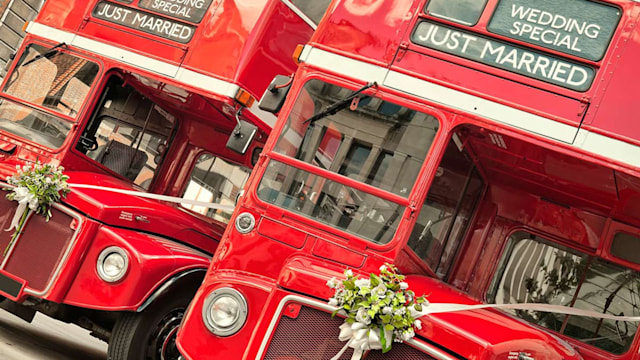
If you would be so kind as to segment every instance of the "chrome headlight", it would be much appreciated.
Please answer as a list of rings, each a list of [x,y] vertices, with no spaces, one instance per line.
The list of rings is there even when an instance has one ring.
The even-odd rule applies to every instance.
[[[255,226],[256,221],[253,215],[247,212],[243,212],[237,216],[235,222],[235,226],[236,230],[240,233],[245,234],[251,231]]]
[[[97,263],[97,272],[101,279],[107,282],[115,282],[123,278],[128,269],[129,262],[127,254],[122,248],[114,246],[104,249],[99,255]]]
[[[240,330],[246,321],[248,311],[246,301],[242,294],[236,290],[231,288],[221,288],[212,292],[205,300],[202,312],[204,322],[209,331],[218,336],[229,336],[234,334]]]

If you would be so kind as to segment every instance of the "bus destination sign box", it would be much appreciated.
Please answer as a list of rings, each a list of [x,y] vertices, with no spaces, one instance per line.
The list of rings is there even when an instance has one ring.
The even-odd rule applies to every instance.
[[[598,61],[603,57],[621,16],[621,10],[617,7],[585,0],[537,0],[533,2],[529,0],[500,0],[488,25],[489,31],[500,35],[592,61]]]
[[[139,0],[139,7],[149,10],[194,23],[199,23],[203,18],[212,2],[212,0]]]
[[[190,41],[194,34],[195,30],[195,26],[186,24],[178,21],[133,8],[119,5],[110,2],[100,1],[93,10],[92,15],[96,18],[154,35],[174,41],[182,43],[186,43]]]
[[[592,83],[595,72],[591,67],[572,62],[555,56],[513,45],[503,41],[499,41],[473,33],[445,26],[429,21],[420,21],[411,36],[411,41],[419,45],[454,55],[557,85],[579,91],[586,91]]]

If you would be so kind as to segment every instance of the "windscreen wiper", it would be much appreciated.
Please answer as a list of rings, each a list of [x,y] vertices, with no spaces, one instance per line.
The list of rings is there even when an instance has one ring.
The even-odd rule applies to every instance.
[[[342,110],[348,106],[352,100],[365,90],[377,85],[377,82],[370,82],[344,99],[338,101],[324,108],[323,110],[304,121],[303,123],[312,123],[323,118],[327,116],[332,115]]]
[[[57,54],[59,50],[57,49],[59,48],[66,45],[67,44],[63,42],[56,45],[44,53],[38,55],[22,64],[20,67],[23,67],[38,60],[42,58],[50,58],[56,54]]]

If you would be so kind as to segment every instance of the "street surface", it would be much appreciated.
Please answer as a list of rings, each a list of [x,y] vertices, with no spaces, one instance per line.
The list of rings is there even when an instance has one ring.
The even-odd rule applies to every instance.
[[[0,308],[0,360],[106,360],[107,343],[90,336],[89,332],[77,326],[56,321],[41,314],[36,314],[34,321],[30,324]]]

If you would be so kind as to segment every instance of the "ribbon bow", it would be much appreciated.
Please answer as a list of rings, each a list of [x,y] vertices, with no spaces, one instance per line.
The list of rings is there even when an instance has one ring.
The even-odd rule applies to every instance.
[[[13,229],[17,229],[21,218],[27,209],[27,205],[31,210],[36,211],[38,207],[38,201],[37,197],[30,192],[28,188],[24,187],[19,187],[14,189],[14,200],[18,202],[18,206],[13,217],[9,228],[4,231],[9,231]]]
[[[376,328],[372,329],[367,325],[363,323],[357,322],[350,324],[345,322],[340,327],[339,341],[348,341],[338,354],[337,354],[330,360],[338,360],[349,347],[353,348],[354,350],[351,360],[360,360],[365,351],[371,350],[390,349],[390,342],[392,338],[392,332],[385,330],[383,338],[381,340],[379,329]]]

